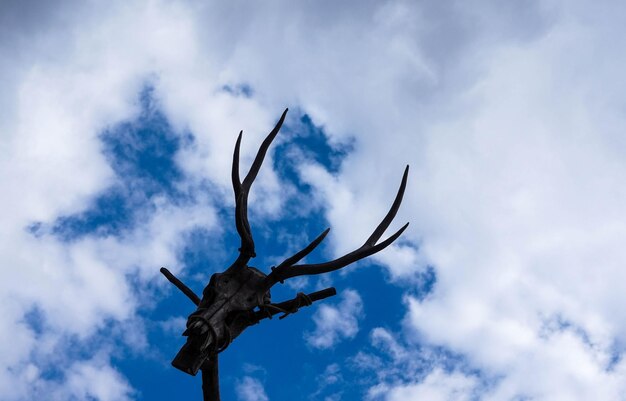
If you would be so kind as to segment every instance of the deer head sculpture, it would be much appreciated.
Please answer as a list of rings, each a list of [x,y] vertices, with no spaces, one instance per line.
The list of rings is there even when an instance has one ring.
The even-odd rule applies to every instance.
[[[238,136],[234,151],[232,169],[232,181],[235,197],[235,218],[236,228],[241,240],[238,257],[223,273],[214,273],[200,298],[163,267],[160,271],[197,305],[197,309],[189,316],[186,329],[183,334],[188,339],[172,362],[173,366],[193,376],[201,369],[207,368],[207,361],[216,360],[217,354],[225,349],[246,328],[257,323],[262,319],[282,312],[284,317],[313,302],[336,294],[335,289],[331,288],[310,294],[299,293],[294,299],[277,304],[272,303],[270,290],[275,284],[296,276],[321,274],[337,270],[384,249],[397,239],[407,227],[407,223],[387,239],[379,243],[378,241],[393,220],[400,206],[407,182],[408,170],[406,166],[397,195],[387,215],[361,247],[334,260],[315,264],[296,264],[320,244],[330,229],[324,231],[307,246],[271,269],[269,275],[247,264],[256,256],[254,242],[247,215],[247,204],[249,191],[257,175],[270,145],[280,130],[288,110],[285,110],[274,128],[262,143],[248,173],[241,182],[239,174],[239,157],[242,132]]]

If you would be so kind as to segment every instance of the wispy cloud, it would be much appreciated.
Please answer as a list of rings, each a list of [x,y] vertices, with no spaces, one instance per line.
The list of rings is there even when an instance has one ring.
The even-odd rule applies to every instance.
[[[425,377],[423,381],[415,384],[394,386],[390,388],[382,385],[372,388],[368,394],[368,399],[382,399],[390,401],[415,400],[425,399],[435,401],[467,401],[475,399],[473,392],[475,384],[473,378],[469,377],[457,372],[450,373],[446,373],[439,369],[435,369]]]
[[[238,382],[236,389],[237,396],[239,400],[244,401],[268,401],[269,399],[265,392],[263,385],[259,380],[249,376],[245,376],[243,379]]]
[[[353,338],[358,332],[359,328],[359,319],[362,318],[363,310],[362,300],[357,291],[349,289],[342,291],[341,300],[336,306],[325,304],[320,305],[313,317],[316,326],[314,331],[305,334],[305,339],[312,347],[322,349],[330,348],[337,344],[340,340]]]

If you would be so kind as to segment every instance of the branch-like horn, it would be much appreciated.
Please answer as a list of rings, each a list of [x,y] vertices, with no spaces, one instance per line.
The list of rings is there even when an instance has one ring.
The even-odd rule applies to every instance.
[[[270,145],[278,133],[285,119],[288,109],[285,110],[273,130],[270,132],[261,145],[247,175],[241,183],[239,173],[239,161],[240,147],[243,131],[241,131],[237,139],[233,155],[232,176],[232,181],[235,197],[236,204],[235,209],[236,227],[241,240],[241,246],[239,250],[240,255],[231,267],[241,267],[245,266],[249,259],[256,256],[254,242],[248,220],[247,211],[247,204],[248,196],[251,186],[257,175],[263,162],[265,156]]]
[[[404,172],[400,186],[394,201],[386,216],[363,245],[359,248],[351,252],[332,261],[316,264],[311,264],[293,265],[317,246],[328,232],[328,229],[308,246],[283,262],[272,271],[268,276],[266,280],[267,289],[276,283],[295,276],[319,274],[337,270],[348,265],[382,250],[396,240],[403,232],[408,227],[409,223],[407,223],[386,240],[380,243],[376,243],[393,220],[400,206],[406,186],[409,170],[409,166],[407,165]]]

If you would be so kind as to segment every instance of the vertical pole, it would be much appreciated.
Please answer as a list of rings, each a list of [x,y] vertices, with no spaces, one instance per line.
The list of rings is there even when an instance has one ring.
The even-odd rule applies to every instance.
[[[201,369],[202,371],[202,383],[203,397],[204,401],[220,401],[218,367],[218,354],[216,353],[207,359]]]

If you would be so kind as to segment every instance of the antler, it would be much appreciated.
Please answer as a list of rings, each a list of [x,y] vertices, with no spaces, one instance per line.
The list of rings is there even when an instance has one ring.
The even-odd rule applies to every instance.
[[[404,172],[400,186],[394,201],[389,211],[382,221],[363,245],[359,248],[343,256],[328,262],[316,264],[310,264],[294,265],[312,251],[326,236],[330,229],[327,229],[306,247],[289,258],[273,269],[266,279],[266,285],[268,289],[277,282],[282,282],[286,279],[297,276],[319,274],[337,270],[348,265],[382,250],[396,240],[403,232],[410,223],[407,223],[391,236],[383,242],[376,244],[395,216],[401,203],[406,186],[409,168],[408,164]]]
[[[235,209],[236,227],[241,239],[241,246],[239,249],[239,257],[228,270],[232,268],[240,268],[245,266],[250,259],[256,256],[254,243],[247,215],[247,206],[248,194],[251,186],[257,175],[265,157],[267,150],[279,131],[285,119],[288,109],[285,110],[274,128],[264,140],[259,149],[252,165],[248,173],[241,183],[239,173],[239,159],[240,147],[243,131],[241,131],[237,139],[233,157],[232,174],[232,181],[235,197],[236,205]]]

